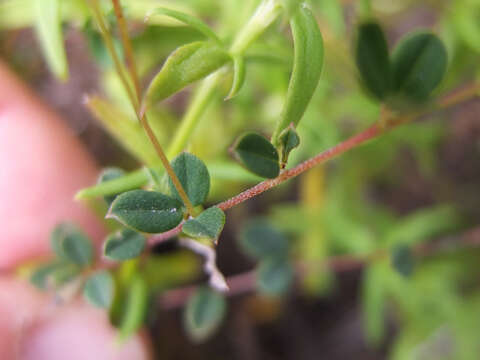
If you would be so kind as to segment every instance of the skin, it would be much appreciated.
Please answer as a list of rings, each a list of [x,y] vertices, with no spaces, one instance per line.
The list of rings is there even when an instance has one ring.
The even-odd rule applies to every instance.
[[[0,210],[0,357],[5,360],[81,359],[134,359],[139,360],[151,358],[147,339],[141,333],[122,345],[115,344],[115,332],[108,322],[105,312],[77,300],[61,305],[55,304],[51,294],[40,293],[23,280],[18,279],[13,273],[15,267],[28,261],[49,255],[49,233],[54,225],[65,220],[70,220],[80,225],[99,245],[105,232],[100,222],[80,204],[73,201],[73,195],[79,189],[95,182],[98,170],[93,160],[61,119],[38,99],[0,61],[0,191],[1,195]]]

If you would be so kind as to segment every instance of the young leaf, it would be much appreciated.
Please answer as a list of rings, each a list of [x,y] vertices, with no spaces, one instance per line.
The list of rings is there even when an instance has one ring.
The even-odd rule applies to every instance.
[[[273,178],[277,177],[280,171],[278,153],[274,146],[264,137],[255,133],[247,133],[240,137],[234,147],[234,149],[236,156],[243,164],[246,168],[255,174],[267,178]]]
[[[200,32],[208,38],[214,41],[221,46],[222,42],[218,37],[208,25],[199,19],[189,14],[181,12],[175,10],[162,7],[154,9],[147,14],[147,19],[153,15],[165,15],[171,17],[188,25]]]
[[[376,97],[380,100],[386,99],[390,89],[390,63],[387,43],[384,34],[380,25],[375,22],[370,22],[359,25],[356,47],[356,63],[363,81],[368,90]]]
[[[50,69],[55,76],[62,80],[67,80],[68,76],[68,66],[64,44],[61,25],[60,0],[35,0],[34,2],[36,15],[35,18],[35,25],[38,37],[40,41],[44,55]]]
[[[210,178],[208,170],[202,160],[195,156],[186,152],[184,152],[173,159],[171,165],[184,189],[193,206],[201,205],[207,198],[210,188]],[[173,196],[180,201],[182,200],[170,178],[168,180],[169,188]]]
[[[204,341],[211,335],[212,335],[221,323],[226,311],[226,303],[222,295],[208,288],[199,288],[189,300],[186,306],[184,314],[184,325],[188,335],[195,342],[199,343]]]
[[[239,241],[241,248],[249,255],[258,259],[273,256],[284,256],[288,250],[288,241],[286,237],[265,220],[257,219],[248,223],[240,234]]]
[[[83,294],[86,300],[93,305],[102,308],[109,308],[113,300],[114,292],[114,281],[110,272],[106,271],[101,271],[94,274],[86,281],[84,289]]]
[[[142,325],[144,321],[148,302],[148,289],[145,280],[139,274],[134,274],[131,281],[128,291],[128,295],[122,317],[119,324],[119,336],[120,340],[124,340],[137,331]]]
[[[63,266],[65,265],[65,263],[59,262],[54,262],[46,264],[40,266],[34,270],[30,277],[30,282],[40,290],[46,290],[49,285],[49,281],[52,277],[53,273]]]
[[[72,224],[68,223],[63,223],[56,226],[52,232],[50,240],[52,249],[58,258],[82,266],[86,266],[90,264],[93,259],[93,248],[90,240],[79,228]]]
[[[195,218],[187,220],[182,228],[183,232],[187,235],[194,238],[205,238],[216,239],[221,232],[225,223],[225,215],[223,211],[217,207],[210,207],[204,211],[199,215]]]
[[[112,204],[105,218],[111,218],[115,219],[124,225],[138,231],[148,233],[159,233],[167,231],[177,226],[181,221],[183,216],[182,205],[178,200],[157,192],[141,190],[132,190],[124,193],[118,196]]]
[[[128,229],[124,229],[108,236],[104,245],[104,256],[112,260],[123,261],[139,256],[145,247],[146,243],[146,238],[141,234],[135,231]]]
[[[294,44],[294,63],[285,103],[282,114],[272,138],[273,145],[277,146],[280,133],[292,123],[297,126],[303,115],[310,101],[317,86],[320,76],[323,64],[323,40],[315,18],[311,11],[306,7],[300,6],[290,19],[290,23]]]
[[[101,173],[98,179],[97,184],[103,183],[112,180],[120,178],[124,176],[126,172],[119,168],[113,167],[108,167],[110,168],[105,168]],[[118,194],[114,194],[116,195],[112,195],[104,196],[105,203],[106,202],[109,206],[112,203]]]
[[[413,273],[414,267],[414,263],[415,263],[411,248],[406,245],[397,245],[392,249],[391,256],[391,264],[394,269],[401,275],[405,277],[409,277]]]
[[[443,43],[436,35],[428,32],[416,32],[403,38],[396,47],[393,53],[392,58],[393,90],[398,94],[416,103],[423,102],[427,100],[430,94],[441,81],[446,70],[447,64],[447,52]]]
[[[235,56],[233,59],[233,78],[232,85],[230,91],[225,100],[228,100],[232,98],[237,95],[243,85],[245,78],[246,73],[245,58],[242,56]]]
[[[290,152],[294,149],[300,145],[300,139],[296,131],[293,126],[292,126],[280,132],[279,139],[279,148],[281,156],[281,162],[283,167],[287,163]]]
[[[257,271],[257,284],[259,291],[268,295],[275,296],[281,295],[287,291],[293,279],[293,269],[289,262],[283,257],[269,257],[261,261]]]
[[[186,86],[204,77],[218,69],[230,60],[228,53],[217,45],[210,42],[198,41],[183,46],[179,48],[171,54],[158,74],[154,77],[147,90],[146,96],[147,102],[147,106],[153,103],[167,98],[180,90]]]

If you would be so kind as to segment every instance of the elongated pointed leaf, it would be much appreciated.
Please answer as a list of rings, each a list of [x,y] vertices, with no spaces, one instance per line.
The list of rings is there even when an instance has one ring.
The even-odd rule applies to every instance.
[[[60,8],[60,0],[34,0],[35,10],[35,25],[38,37],[40,41],[44,55],[47,61],[49,67],[53,74],[62,80],[67,80],[68,76],[68,67],[61,25]]]
[[[174,10],[162,7],[152,9],[146,17],[150,17],[153,15],[165,15],[171,17],[188,25],[192,27],[203,34],[207,37],[219,44],[221,44],[221,41],[218,37],[208,25],[201,20],[189,14]]]
[[[283,130],[292,124],[296,127],[303,116],[317,86],[320,76],[323,64],[323,40],[315,18],[311,11],[306,7],[300,6],[290,19],[290,23],[294,44],[294,63],[284,107],[272,139],[273,144],[278,145],[278,137]]]
[[[139,328],[143,325],[147,311],[148,299],[148,290],[147,285],[143,277],[138,274],[133,275],[127,294],[128,295],[119,325],[119,336],[120,340],[124,340],[139,330]]]
[[[198,216],[196,218],[187,220],[182,228],[183,232],[187,235],[194,238],[205,238],[216,239],[219,235],[224,227],[225,221],[225,215],[223,211],[217,207],[210,207],[204,211]]]
[[[105,182],[123,177],[125,173],[122,169],[114,167],[110,167],[103,170],[98,179],[97,183],[100,184]],[[113,202],[118,194],[114,194],[116,195],[112,195],[104,196],[105,203],[106,202],[108,206],[109,205]]]
[[[93,248],[90,240],[79,228],[72,224],[68,223],[62,223],[55,227],[52,232],[50,240],[52,249],[58,258],[82,266],[87,266],[93,261]]]
[[[83,293],[88,302],[95,306],[102,308],[109,308],[113,300],[114,292],[114,281],[111,274],[107,271],[101,271],[96,273],[89,277],[85,284],[84,291]]]
[[[390,80],[391,76],[390,69],[390,62],[387,43],[382,29],[378,23],[374,22],[369,22],[360,25],[358,31],[358,36],[356,46],[356,63],[362,79],[366,87],[374,96],[380,100],[385,99],[390,90]]]
[[[272,144],[264,137],[255,133],[247,133],[238,140],[234,148],[235,153],[239,161],[249,170],[255,174],[267,178],[274,178],[278,176],[280,171],[278,152]]]
[[[257,259],[274,256],[285,256],[288,250],[288,242],[287,238],[267,221],[262,219],[254,220],[247,224],[241,233],[239,239],[239,243],[243,250],[249,255]]]
[[[181,222],[183,214],[181,203],[175,199],[160,193],[156,192],[141,190],[134,190],[119,195],[112,204],[106,217],[115,219],[124,225],[138,231],[149,233],[159,233],[167,231],[175,227]]]
[[[201,205],[207,198],[210,188],[210,178],[208,170],[202,160],[192,154],[184,152],[174,158],[171,165],[184,189],[193,206]],[[170,178],[168,180],[169,188],[174,197],[180,201],[182,200]]]
[[[129,229],[125,229],[109,235],[104,244],[104,256],[112,260],[118,261],[122,261],[134,258],[140,255],[144,249],[146,244],[146,238],[141,234],[135,231]]]
[[[283,294],[287,291],[292,282],[294,273],[292,267],[285,257],[270,257],[265,259],[261,262],[257,271],[257,285],[259,290],[267,295],[276,296]]]
[[[226,310],[226,303],[222,295],[208,288],[199,288],[189,300],[186,306],[184,316],[184,323],[186,331],[190,338],[197,343],[205,341],[208,337],[212,335],[219,326],[224,317]]]
[[[233,60],[233,78],[232,85],[230,91],[225,100],[228,100],[232,98],[237,95],[243,85],[245,78],[246,74],[246,70],[245,59],[243,56],[235,56]]]
[[[147,106],[153,103],[167,98],[193,82],[205,77],[227,63],[230,59],[228,53],[214,43],[200,41],[185,45],[179,48],[171,54],[160,71],[154,78],[150,84],[147,91]]]
[[[438,85],[442,79],[446,70],[447,64],[447,52],[441,40],[434,34],[427,32],[417,32],[404,37],[396,47],[392,55],[393,88],[396,93],[414,102],[419,103],[427,100],[431,93]]]

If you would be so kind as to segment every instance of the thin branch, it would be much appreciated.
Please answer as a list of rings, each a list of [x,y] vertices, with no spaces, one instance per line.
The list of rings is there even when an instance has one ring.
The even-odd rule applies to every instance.
[[[90,0],[91,4],[104,36],[104,40],[114,60],[118,73],[122,80],[133,105],[139,121],[144,129],[160,159],[174,186],[187,209],[188,214],[194,215],[194,208],[177,176],[170,164],[164,152],[162,147],[152,129],[149,123],[144,109],[140,109],[140,90],[138,76],[136,71],[133,53],[125,21],[119,1],[120,0],[112,0],[115,9],[115,13],[120,30],[122,42],[130,69],[132,79],[135,85],[136,91],[136,97],[132,92],[125,74],[124,74],[122,65],[111,42],[111,38],[96,0]]]
[[[116,71],[127,93],[127,95],[132,105],[136,112],[138,111],[139,103],[137,98],[133,92],[129,82],[123,66],[113,44],[112,37],[110,33],[107,25],[104,20],[103,14],[98,6],[98,0],[88,0],[92,10],[94,16],[105,44],[113,60]]]
[[[138,103],[140,103],[141,98],[141,94],[140,83],[138,73],[136,67],[135,59],[133,54],[133,50],[130,39],[128,33],[128,29],[119,0],[112,0],[113,5],[115,14],[117,19],[119,29],[122,43],[125,53],[127,65],[134,85],[135,90]]]
[[[462,249],[480,247],[480,227],[476,227],[455,238],[449,237],[442,238],[427,244],[420,244],[413,249],[415,256],[421,258],[448,253],[453,249],[458,250]],[[348,255],[333,256],[325,260],[325,267],[337,273],[351,271],[360,269],[370,263],[388,257],[388,252],[384,248],[364,257]],[[233,296],[251,293],[256,290],[256,274],[254,269],[246,272],[231,276],[226,279],[228,285],[230,289],[225,295],[228,296]],[[159,304],[164,310],[169,310],[182,307],[198,286],[192,285],[181,288],[171,290],[160,296],[159,300]],[[307,271],[311,264],[298,262],[295,267],[296,272],[300,276]]]
[[[254,197],[316,166],[342,154],[381,135],[385,132],[428,113],[436,109],[426,109],[426,110],[403,116],[395,117],[388,119],[383,119],[365,130],[332,147],[305,161],[291,169],[283,171],[277,178],[264,181],[227,200],[216,205],[222,210],[226,210]],[[444,109],[453,106],[469,99],[477,95],[480,90],[480,84],[472,83],[463,88],[456,90],[440,99],[437,108]],[[149,240],[149,245],[152,246],[175,236],[181,232],[183,224],[180,224],[175,228],[164,233],[152,236]]]

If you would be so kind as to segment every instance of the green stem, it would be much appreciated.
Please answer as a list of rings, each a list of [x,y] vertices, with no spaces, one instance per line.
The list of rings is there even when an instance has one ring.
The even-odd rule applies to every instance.
[[[230,53],[234,55],[243,55],[252,42],[256,40],[266,29],[280,14],[282,9],[277,0],[264,0],[259,6],[248,22],[241,30],[236,38],[230,48]]]
[[[170,145],[167,151],[167,157],[171,159],[183,150],[184,150],[192,134],[200,120],[214,93],[214,91],[220,79],[220,72],[216,72],[203,81],[196,91],[192,101],[191,101],[178,129],[176,131],[175,136]]]

